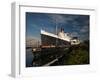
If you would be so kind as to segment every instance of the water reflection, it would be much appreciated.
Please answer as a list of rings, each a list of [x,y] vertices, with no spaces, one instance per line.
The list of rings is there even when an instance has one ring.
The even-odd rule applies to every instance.
[[[32,63],[33,58],[34,60],[34,55],[32,53],[32,49],[30,48],[31,49],[26,49],[26,67],[32,67],[33,66]]]
[[[41,51],[35,52],[37,53],[32,52],[32,49],[26,49],[26,67],[33,67],[34,65],[34,67],[38,66],[42,66],[48,63],[49,62],[53,61],[54,59],[58,59],[58,61],[57,61],[50,66],[55,65],[62,65],[64,61],[64,59],[67,49],[63,50],[65,49],[60,49],[52,48],[50,49],[42,49]]]

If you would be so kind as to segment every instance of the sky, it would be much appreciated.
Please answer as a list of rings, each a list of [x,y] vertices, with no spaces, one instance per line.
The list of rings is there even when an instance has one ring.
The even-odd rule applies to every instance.
[[[26,12],[26,38],[27,40],[34,39],[40,41],[41,41],[40,30],[43,29],[47,31],[55,34],[56,32],[56,24],[58,29],[58,30],[62,28],[64,28],[64,32],[68,33],[73,37],[78,37],[81,41],[85,40],[89,40],[89,15],[82,15],[76,14],[78,15],[74,14],[60,14],[44,13],[40,13]]]

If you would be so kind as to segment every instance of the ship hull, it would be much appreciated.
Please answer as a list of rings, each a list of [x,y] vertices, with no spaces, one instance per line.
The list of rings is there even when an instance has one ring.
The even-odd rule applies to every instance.
[[[42,34],[41,35],[41,43],[43,48],[56,47],[66,47],[70,46],[70,42],[62,40],[61,39],[50,36]]]

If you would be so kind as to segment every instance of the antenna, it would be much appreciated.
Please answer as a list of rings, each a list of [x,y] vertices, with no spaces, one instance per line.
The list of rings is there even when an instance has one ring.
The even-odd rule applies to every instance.
[[[57,34],[57,20],[55,20],[56,22],[56,36]]]
[[[57,25],[57,21],[55,17],[56,27],[56,36],[57,34],[57,27],[58,29]],[[56,37],[56,47],[57,45],[58,39]]]

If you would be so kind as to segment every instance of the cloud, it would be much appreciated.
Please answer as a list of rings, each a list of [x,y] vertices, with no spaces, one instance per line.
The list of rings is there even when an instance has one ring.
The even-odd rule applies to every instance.
[[[65,23],[66,22],[66,18],[64,16],[57,14],[53,15],[47,15],[52,19],[50,20],[54,23]]]
[[[73,37],[79,37],[79,36],[78,32],[72,32],[71,35]]]
[[[81,26],[80,27],[80,23],[74,20],[71,22],[73,28],[79,30]]]
[[[32,40],[32,39],[36,40],[40,40],[40,38],[33,36],[29,35],[31,36],[26,36],[26,41]]]
[[[89,27],[87,26],[83,26],[80,30],[80,32],[85,33],[89,31]]]
[[[89,34],[84,34],[86,35],[81,35],[80,38],[82,41],[85,40],[89,40]]]
[[[36,29],[34,30],[40,30],[42,28],[39,24],[33,23],[30,25],[34,28]]]
[[[29,47],[37,47],[39,43],[40,46],[41,42],[40,39],[39,39],[36,37],[31,36],[27,36],[26,39],[26,46]]]
[[[51,16],[49,13],[48,17],[52,20],[52,22],[56,23],[54,22],[61,23],[67,23],[67,22],[75,20],[78,16],[73,16],[69,15],[67,16],[63,14],[64,15],[60,14],[53,14],[55,15],[51,14]]]

